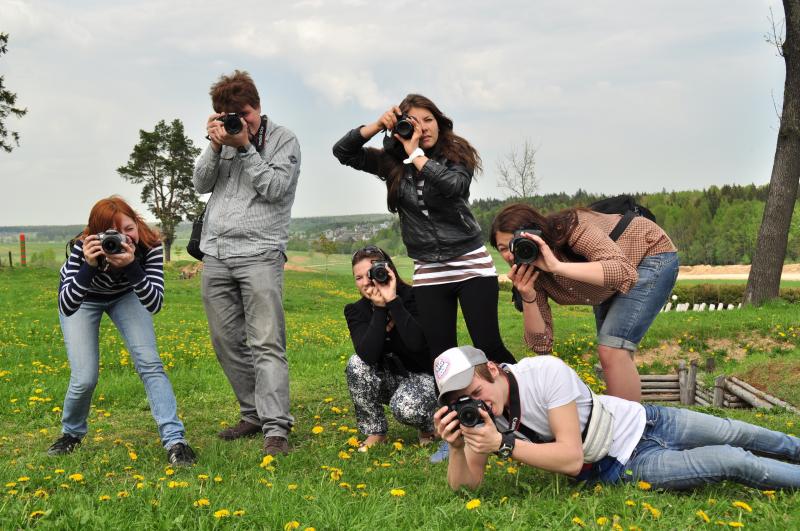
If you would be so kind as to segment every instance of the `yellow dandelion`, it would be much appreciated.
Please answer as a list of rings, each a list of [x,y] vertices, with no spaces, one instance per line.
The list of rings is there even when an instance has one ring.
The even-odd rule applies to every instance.
[[[339,482],[339,487],[345,488],[350,490],[351,486],[349,483],[345,482],[341,482],[340,484]]]
[[[357,437],[353,436],[351,436],[347,441],[348,446],[357,447],[361,444],[360,443]]]
[[[324,430],[325,429],[321,426],[317,425],[311,429],[312,434],[317,435],[323,432]]]
[[[609,520],[607,517],[603,516],[602,516],[596,519],[596,521],[597,525],[602,526],[606,526],[604,525],[608,524]]]
[[[15,482],[9,482],[5,484],[5,487],[10,488],[12,488],[16,486],[18,484]]]
[[[45,499],[49,496],[47,492],[45,490],[41,489],[37,489],[34,493],[34,497]]]
[[[517,474],[518,470],[517,467],[510,466],[506,469],[508,474]]]
[[[585,522],[580,518],[576,516],[577,517],[573,517],[572,522],[573,523],[581,527],[585,527]]]
[[[174,475],[175,474],[175,470],[171,468],[167,468],[165,471],[165,474],[168,476]]]
[[[205,474],[198,474],[197,478],[201,481],[205,481],[209,479],[209,475]]]
[[[67,478],[75,482],[80,482],[84,480],[84,476],[80,473],[76,473],[69,475]]]
[[[269,466],[274,460],[274,456],[272,455],[265,455],[262,460],[261,464],[259,465],[261,468],[265,468]]]
[[[233,516],[240,517],[244,515],[246,511],[242,510],[237,510],[233,512]]]
[[[205,498],[201,498],[192,503],[194,507],[206,507],[210,505],[210,501],[209,500]]]
[[[130,460],[135,461],[138,459],[138,455],[133,451],[129,451],[128,454]]]
[[[473,510],[477,508],[481,505],[481,503],[480,499],[472,499],[467,502],[466,502],[465,506],[467,510]]]
[[[694,513],[706,523],[710,523],[710,517],[703,510],[699,510]]]
[[[221,483],[223,480],[224,479],[220,476],[218,475],[214,477],[214,482],[219,483]]]
[[[634,501],[630,500],[626,500],[625,503],[626,506],[634,506],[637,504]]]
[[[229,510],[225,509],[221,509],[219,510],[218,510],[213,513],[214,517],[219,519],[222,518],[229,517],[231,513],[230,512]]]
[[[131,477],[134,479],[140,481],[144,480],[144,476],[143,476],[140,474],[135,474]]]
[[[118,498],[125,498],[129,497],[129,492],[124,490],[118,492],[117,495]]]
[[[659,518],[661,515],[661,511],[646,502],[642,504],[643,507],[648,510],[655,519]]]
[[[140,490],[144,489],[145,485],[145,483],[143,482],[139,482],[135,484],[136,489]]]
[[[100,495],[98,499],[100,500],[98,501],[104,502],[108,501],[112,498],[108,495]]]
[[[639,481],[637,484],[638,488],[642,490],[650,490],[651,488],[651,484],[647,482],[643,481]]]
[[[335,406],[332,406],[330,411],[336,414],[337,414],[341,413],[341,409]]]
[[[298,487],[298,485],[293,483],[287,485],[288,490],[293,491],[297,489]]]
[[[330,476],[332,480],[337,481],[341,478],[342,474],[342,470],[335,468],[331,468],[330,471]]]
[[[36,519],[41,517],[45,515],[46,514],[45,512],[40,510],[36,510],[36,511],[31,512],[29,516],[30,519]]]
[[[66,472],[65,471],[64,469],[56,469],[55,468],[54,473],[58,474],[62,474]]]
[[[766,491],[762,491],[762,494],[770,498],[773,498],[776,492],[775,490],[764,490]]]
[[[364,489],[366,488],[366,484],[362,483],[356,485],[356,489]]]
[[[299,528],[300,524],[298,521],[288,521],[284,526],[284,531],[290,531]]]
[[[736,521],[730,521],[729,523],[728,521],[728,526],[736,528],[743,527],[744,527],[744,524],[742,522]]]
[[[338,457],[342,459],[350,459],[351,457],[349,453],[344,451],[340,451],[338,454]]]
[[[403,445],[402,442],[396,441],[393,444],[394,449],[399,451],[403,449]]]
[[[325,403],[329,403],[333,401],[333,398],[331,397],[328,397],[324,398],[324,400]]]
[[[31,479],[30,478],[26,476],[21,476],[23,477],[19,477],[17,481],[21,483],[27,482]]]
[[[395,497],[402,497],[406,494],[404,490],[402,489],[391,489],[390,494]]]
[[[742,501],[734,501],[732,504],[733,506],[744,510],[751,513],[752,512],[752,508],[746,503]]]

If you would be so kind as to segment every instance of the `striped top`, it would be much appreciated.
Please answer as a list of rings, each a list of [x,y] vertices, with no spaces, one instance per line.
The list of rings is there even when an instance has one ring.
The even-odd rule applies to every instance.
[[[491,256],[484,245],[475,250],[443,262],[428,262],[414,260],[413,287],[459,282],[478,277],[489,277],[498,276]]]
[[[245,153],[239,153],[235,147],[223,146],[218,154],[209,145],[196,161],[192,182],[198,194],[212,192],[207,205],[199,249],[209,255],[222,260],[234,257],[254,256],[276,249],[285,253],[288,240],[288,227],[300,171],[301,154],[297,137],[289,130],[268,119],[265,144],[259,152],[251,143]]]
[[[137,245],[137,255],[132,263],[121,269],[112,269],[101,272],[99,268],[90,266],[85,260],[82,248],[83,242],[78,239],[73,246],[71,254],[60,270],[60,282],[58,294],[59,309],[63,315],[68,316],[76,312],[84,300],[95,301],[110,301],[133,290],[144,307],[153,315],[162,308],[164,289],[163,266],[163,249],[160,244],[148,250]],[[145,250],[144,259],[139,260],[139,249]]]

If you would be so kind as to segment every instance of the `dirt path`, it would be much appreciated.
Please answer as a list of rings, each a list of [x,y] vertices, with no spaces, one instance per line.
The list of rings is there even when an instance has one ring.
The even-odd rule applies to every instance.
[[[750,265],[734,265],[722,266],[697,265],[693,266],[681,266],[679,271],[678,280],[693,279],[747,279],[750,269]],[[800,280],[800,264],[787,264],[783,266],[782,280]]]

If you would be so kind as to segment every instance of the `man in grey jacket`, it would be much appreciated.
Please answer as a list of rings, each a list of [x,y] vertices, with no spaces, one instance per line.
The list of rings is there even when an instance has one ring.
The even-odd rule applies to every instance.
[[[212,340],[218,359],[240,405],[240,422],[218,434],[227,440],[264,433],[263,453],[271,455],[289,452],[288,435],[294,420],[289,411],[289,385],[284,314],[282,305],[283,273],[290,216],[300,169],[300,147],[294,134],[261,114],[260,97],[253,81],[247,72],[236,70],[233,74],[220,77],[210,90],[214,112],[206,121],[209,144],[196,163],[193,182],[198,193],[213,192],[207,206],[200,245],[203,254],[202,294]]]

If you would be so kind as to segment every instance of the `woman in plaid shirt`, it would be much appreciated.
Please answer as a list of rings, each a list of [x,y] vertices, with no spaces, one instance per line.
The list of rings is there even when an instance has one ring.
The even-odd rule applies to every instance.
[[[641,400],[641,386],[633,355],[647,330],[666,301],[676,281],[679,265],[676,249],[667,234],[655,223],[643,217],[634,218],[616,242],[608,236],[622,217],[618,214],[602,214],[583,208],[571,208],[545,217],[527,204],[513,204],[504,208],[494,219],[490,233],[491,242],[511,268],[508,276],[515,288],[514,302],[524,315],[525,342],[536,353],[551,353],[553,341],[552,319],[548,298],[560,304],[584,304],[593,306],[596,320],[599,359],[604,371],[608,394],[636,401]],[[514,264],[514,256],[509,247],[514,231],[523,229],[540,230],[541,236],[524,232],[525,237],[535,242],[539,249],[538,258],[531,264]]]

